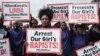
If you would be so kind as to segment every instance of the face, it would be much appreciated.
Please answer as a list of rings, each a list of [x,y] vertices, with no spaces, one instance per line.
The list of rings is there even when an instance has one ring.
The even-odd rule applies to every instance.
[[[1,22],[0,20],[0,28],[2,28],[3,24],[2,20]]]
[[[0,21],[0,28],[2,28],[2,23]]]
[[[67,28],[67,27],[66,23],[61,23],[61,29],[63,30]]]
[[[56,28],[60,28],[61,24],[60,26],[60,22],[58,22],[54,24],[55,29]]]
[[[14,23],[13,25],[14,29],[19,29],[20,28],[20,24],[18,23]]]
[[[86,30],[81,28],[77,28],[76,30],[79,35],[84,35],[86,32]]]
[[[50,21],[47,15],[43,15],[41,18],[41,22],[43,27],[45,27],[49,25],[50,23]]]
[[[32,27],[35,28],[37,27],[37,22],[34,20],[32,20]]]

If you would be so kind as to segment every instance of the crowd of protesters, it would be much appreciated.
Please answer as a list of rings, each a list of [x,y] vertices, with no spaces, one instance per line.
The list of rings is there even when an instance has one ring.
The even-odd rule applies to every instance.
[[[31,19],[29,23],[29,26],[25,27],[23,27],[22,22],[19,22],[17,21],[14,23],[9,27],[7,27],[3,26],[3,21],[4,23],[3,19],[4,19],[3,15],[2,15],[0,23],[0,39],[7,38],[11,39],[10,40],[10,42],[11,52],[12,56],[76,56],[76,52],[75,52],[76,50],[88,45],[93,45],[95,42],[100,40],[100,24],[91,24],[92,26],[90,28],[88,27],[90,24],[69,24],[69,27],[68,24],[65,22],[60,22],[60,21],[53,25],[52,27],[51,22],[51,21],[53,18],[53,11],[47,8],[43,9],[42,8],[39,12],[39,16],[38,14],[40,20],[42,24],[40,25],[38,25],[38,21],[33,17],[32,16],[30,17]],[[62,30],[62,52],[60,55],[59,53],[55,54],[33,54],[35,53],[31,54],[26,54],[26,52],[25,51],[28,45],[28,43],[26,41],[26,32],[27,28],[61,28]]]

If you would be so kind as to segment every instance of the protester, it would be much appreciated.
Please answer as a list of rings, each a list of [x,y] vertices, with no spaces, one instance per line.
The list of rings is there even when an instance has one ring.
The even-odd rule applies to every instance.
[[[7,31],[6,33],[5,28],[3,24],[4,20],[3,22],[4,17],[2,13],[1,15],[0,22],[0,39],[1,39],[5,38]]]
[[[7,37],[11,38],[10,39],[11,48],[13,55],[14,56],[22,56],[23,54],[22,55],[23,50],[22,52],[24,41],[26,36],[24,35],[26,35],[24,30],[21,29],[20,27],[21,27],[19,22],[15,22],[13,25],[14,29],[8,31]]]
[[[38,21],[34,18],[32,16],[32,19],[29,24],[30,24],[30,28],[37,28],[38,26]]]
[[[63,51],[62,56],[71,56],[72,52],[71,43],[70,39],[71,41],[70,35],[70,31],[69,31],[66,23],[65,22],[61,22],[62,35],[62,47]]]
[[[100,40],[100,20],[99,20],[99,24],[93,24],[89,32],[90,33],[91,39],[90,40],[91,42],[93,42],[93,43]],[[98,15],[99,15],[99,19],[100,19],[100,8],[99,8],[99,14]]]
[[[55,23],[53,27],[56,28],[60,28],[61,25],[60,22],[56,22],[58,23]]]
[[[53,11],[47,8],[43,9],[42,8],[39,12],[39,18],[42,24],[43,25],[38,26],[41,28],[52,28],[51,23],[51,21],[53,17]],[[57,54],[38,54],[38,56],[57,56]]]
[[[90,41],[93,42],[99,41],[100,39],[100,24],[97,24],[93,25],[91,30],[89,32],[91,37]]]
[[[32,18],[29,24],[30,26],[30,28],[37,28],[38,27],[37,23],[38,25],[38,21],[34,18],[32,16]],[[27,56],[36,56],[38,54],[27,54]],[[27,49],[28,44],[27,41],[25,46]]]
[[[79,49],[89,44],[90,42],[89,41],[90,37],[86,31],[87,28],[85,24],[77,25],[79,24],[75,25],[75,29],[73,33],[71,33],[71,39],[72,47],[74,55],[75,55],[75,50]]]
[[[39,12],[39,18],[42,24],[43,25],[38,26],[41,28],[51,28],[51,21],[53,17],[53,11],[49,9],[41,9]]]

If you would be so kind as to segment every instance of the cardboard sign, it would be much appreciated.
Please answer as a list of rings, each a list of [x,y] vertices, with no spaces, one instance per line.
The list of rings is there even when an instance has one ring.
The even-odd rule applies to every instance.
[[[3,10],[4,20],[29,20],[30,18],[30,6],[29,2],[2,2],[2,6]]]
[[[53,15],[53,20],[51,21],[66,21],[67,23],[68,19],[68,5],[70,4],[65,3],[67,4],[48,4],[48,7],[53,10],[54,14]]]
[[[84,3],[80,4],[82,3],[78,4],[71,4],[68,9],[69,9],[69,17],[68,15],[69,19],[69,23],[99,23],[98,14],[98,9],[97,4],[93,3],[95,4],[90,4]]]
[[[49,53],[53,54],[62,53],[61,50],[61,29],[55,28],[57,29],[53,29],[49,28],[48,29],[42,28],[43,29],[39,28],[35,28],[37,29],[27,29],[27,40],[28,44],[27,51],[25,52],[30,53],[45,53],[43,54],[47,53],[51,54]]]
[[[83,48],[76,51],[78,56],[100,56],[100,41],[96,42],[93,46],[87,46]]]
[[[10,56],[10,50],[9,39],[4,39],[0,40],[0,56]]]

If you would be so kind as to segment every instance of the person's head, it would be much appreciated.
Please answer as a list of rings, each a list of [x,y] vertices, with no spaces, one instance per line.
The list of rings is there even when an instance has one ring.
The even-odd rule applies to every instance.
[[[21,30],[23,26],[22,22],[18,22],[20,25]]]
[[[1,14],[0,21],[0,27],[2,30],[3,26],[3,22],[4,18],[3,14]]]
[[[60,26],[62,30],[66,30],[67,28],[67,24],[65,22],[61,22],[61,26]]]
[[[82,25],[77,24],[76,26],[75,24],[75,32],[79,33],[78,34],[78,35],[82,35],[86,34],[87,26],[84,24],[80,24]]]
[[[11,29],[11,27],[9,26],[4,26],[6,27],[5,30],[7,31]]]
[[[53,11],[47,8],[43,9],[42,8],[39,12],[39,18],[41,21],[43,27],[47,27],[50,23],[53,17]]]
[[[56,28],[60,28],[61,24],[60,26],[60,22],[58,22],[54,24],[55,29]]]
[[[37,27],[38,22],[35,18],[31,18],[33,19],[30,21],[30,27],[35,28]]]
[[[100,26],[100,9],[99,7],[98,11],[99,23]]]
[[[21,28],[21,24],[19,22],[15,22],[13,25],[13,28],[16,29],[16,30]]]

